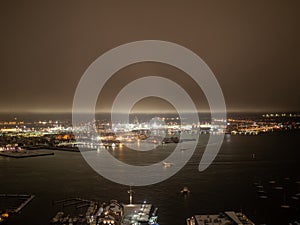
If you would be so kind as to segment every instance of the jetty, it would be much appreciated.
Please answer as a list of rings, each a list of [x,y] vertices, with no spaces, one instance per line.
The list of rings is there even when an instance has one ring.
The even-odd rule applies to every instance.
[[[0,201],[4,203],[5,208],[1,209],[1,211],[4,211],[8,213],[17,213],[19,212],[32,201],[35,197],[35,195],[23,194],[0,194]],[[5,204],[6,203],[8,204]]]

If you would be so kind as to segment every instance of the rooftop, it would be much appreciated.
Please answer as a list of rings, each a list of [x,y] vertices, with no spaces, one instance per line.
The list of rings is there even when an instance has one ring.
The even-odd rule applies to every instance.
[[[228,224],[237,225],[255,225],[252,221],[247,218],[244,214],[232,211],[226,211],[226,212],[218,214],[206,215],[196,215],[193,217],[187,219],[187,225],[230,225]]]

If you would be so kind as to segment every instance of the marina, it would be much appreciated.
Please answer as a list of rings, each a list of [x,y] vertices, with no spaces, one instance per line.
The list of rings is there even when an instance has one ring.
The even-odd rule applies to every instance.
[[[54,205],[59,204],[62,206],[61,211],[57,212],[55,216],[50,220],[50,223],[56,225],[64,224],[75,225],[124,225],[156,225],[158,217],[157,214],[158,208],[155,208],[150,204],[145,201],[141,204],[136,203],[132,204],[132,196],[134,192],[133,192],[131,188],[128,190],[129,196],[129,204],[123,204],[116,200],[111,200],[107,203],[108,202],[102,202],[87,200],[80,198],[73,198],[61,200],[53,202]]]

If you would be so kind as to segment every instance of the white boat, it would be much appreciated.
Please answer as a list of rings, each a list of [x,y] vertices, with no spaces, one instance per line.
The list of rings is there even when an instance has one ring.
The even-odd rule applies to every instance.
[[[163,166],[165,167],[169,167],[174,165],[174,163],[163,162]]]
[[[182,194],[186,194],[190,193],[190,189],[189,191],[188,187],[182,187],[184,188],[180,191]]]

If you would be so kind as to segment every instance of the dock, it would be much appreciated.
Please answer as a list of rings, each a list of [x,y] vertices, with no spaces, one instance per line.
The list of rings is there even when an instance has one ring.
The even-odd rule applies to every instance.
[[[53,202],[54,206],[56,204],[63,204],[61,205],[66,206],[78,204],[83,202],[88,203],[92,202],[92,201],[80,198],[68,198],[70,199],[66,199],[55,201]]]
[[[19,212],[28,204],[33,200],[35,196],[34,195],[30,195],[30,197],[17,208],[14,210],[14,213],[18,213]]]
[[[0,201],[3,203],[4,207],[3,209],[0,209],[2,211],[4,211],[8,213],[17,213],[19,212],[32,201],[35,197],[35,195],[23,194],[0,194]]]
[[[24,150],[20,151],[4,151],[0,152],[0,156],[15,158],[25,158],[32,157],[45,156],[54,155],[54,152],[43,151],[39,150]]]

